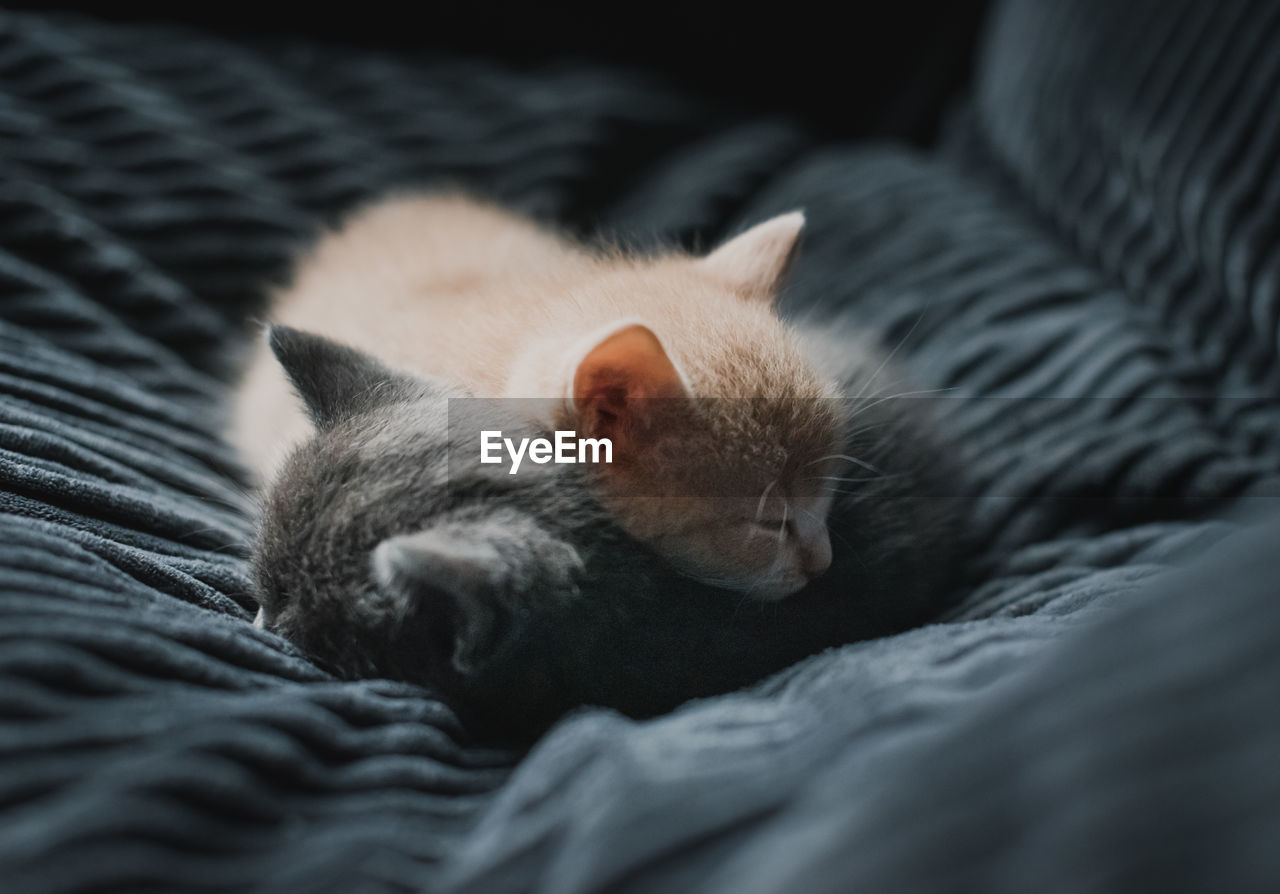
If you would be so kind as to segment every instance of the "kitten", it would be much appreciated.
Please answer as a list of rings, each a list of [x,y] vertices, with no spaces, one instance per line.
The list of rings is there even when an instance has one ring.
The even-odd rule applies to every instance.
[[[592,467],[592,485],[623,528],[689,575],[769,601],[793,593],[827,568],[832,558],[827,521],[842,421],[832,385],[814,371],[797,338],[779,319],[772,305],[805,221],[800,213],[783,214],[754,227],[701,258],[675,252],[642,257],[616,252],[594,252],[496,207],[458,196],[392,198],[366,208],[317,244],[269,310],[273,321],[324,334],[366,351],[397,370],[446,378],[482,397],[528,398],[529,415],[541,428],[612,440],[615,462]],[[266,346],[258,345],[239,392],[233,436],[264,481],[269,480],[283,455],[310,432]]]
[[[389,677],[428,686],[452,705],[470,733],[485,739],[527,741],[576,705],[607,706],[638,718],[665,712],[687,700],[738,689],[823,648],[896,631],[924,620],[948,591],[956,531],[948,463],[915,401],[870,400],[855,409],[859,432],[841,447],[876,465],[881,475],[856,475],[836,499],[832,530],[840,546],[831,573],[785,601],[755,603],[680,575],[648,547],[627,536],[597,500],[579,466],[548,464],[513,477],[490,465],[450,462],[447,401],[465,393],[439,380],[391,371],[372,357],[318,336],[276,326],[268,342],[306,406],[315,433],[286,459],[276,480],[265,492],[253,554],[254,583],[262,609],[257,623],[286,637],[343,678]],[[503,402],[468,401],[477,425],[536,435],[536,427],[507,413]],[[868,370],[860,367],[846,385],[850,394],[865,391]]]

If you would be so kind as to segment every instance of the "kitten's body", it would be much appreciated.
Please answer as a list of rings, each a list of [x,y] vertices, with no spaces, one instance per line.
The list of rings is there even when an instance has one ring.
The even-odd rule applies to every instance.
[[[839,545],[831,573],[785,601],[762,605],[677,575],[646,547],[625,535],[595,499],[577,466],[541,466],[530,476],[508,476],[483,465],[450,466],[445,403],[458,389],[393,373],[366,357],[303,333],[275,330],[272,344],[306,402],[318,430],[288,459],[265,497],[254,554],[254,575],[266,625],[345,677],[387,676],[428,686],[443,694],[474,734],[525,740],[577,705],[606,705],[638,718],[664,712],[689,699],[737,689],[824,648],[905,628],[925,619],[947,592],[956,541],[949,463],[915,403],[874,399],[856,407],[858,431],[840,447],[878,467],[880,474],[853,476],[832,509],[833,532]],[[497,406],[476,408],[492,425],[520,432],[529,426]],[[862,395],[872,370],[853,363],[847,393]]]
[[[519,355],[522,343],[549,326],[561,325],[558,296],[594,266],[588,256],[549,233],[499,211],[463,199],[403,198],[379,203],[352,217],[337,233],[324,237],[298,265],[292,283],[275,295],[270,308],[271,321],[326,335],[376,356],[391,367],[422,375],[437,375],[464,385],[474,393],[498,398],[506,393],[511,358]],[[236,409],[234,437],[251,466],[265,482],[294,445],[310,435],[310,426],[289,385],[264,343],[252,355]]]
[[[628,407],[642,406],[646,397],[704,398],[693,424],[673,423],[670,416],[647,426],[649,444],[615,446],[627,460],[596,474],[596,489],[623,526],[687,572],[772,599],[795,591],[831,561],[825,518],[832,494],[823,479],[833,471],[840,424],[832,387],[813,371],[796,338],[777,318],[771,303],[804,219],[798,213],[775,218],[701,259],[681,253],[643,257],[593,252],[507,212],[456,196],[394,198],[371,206],[319,242],[272,305],[272,321],[326,335],[371,354],[397,370],[444,377],[480,396],[545,399],[536,421],[547,429],[590,427],[592,401],[609,402],[617,390],[630,391]],[[233,435],[261,479],[268,482],[286,453],[311,431],[265,344],[257,348],[239,393]],[[785,411],[733,401],[742,397],[795,402]],[[583,372],[591,362],[600,384]]]
[[[321,240],[298,266],[294,280],[272,301],[271,322],[326,335],[373,355],[397,370],[444,377],[483,397],[559,398],[567,385],[566,363],[588,338],[624,320],[641,319],[654,329],[698,396],[736,398],[781,395],[787,392],[834,396],[807,363],[796,340],[781,326],[767,302],[751,302],[718,286],[709,275],[698,275],[684,254],[639,258],[591,252],[517,216],[464,198],[431,196],[384,200],[356,215],[336,234]],[[254,469],[269,473],[310,430],[286,380],[264,344],[252,356],[234,434]],[[283,440],[278,425],[287,418],[294,436]]]

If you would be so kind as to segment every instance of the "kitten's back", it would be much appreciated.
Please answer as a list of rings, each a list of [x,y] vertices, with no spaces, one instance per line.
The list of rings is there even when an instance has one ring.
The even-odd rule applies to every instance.
[[[572,277],[587,257],[570,243],[527,220],[490,205],[457,195],[409,195],[380,200],[351,215],[338,229],[323,236],[297,263],[291,283],[272,294],[267,313],[272,322],[304,328],[374,354],[393,367],[419,373],[433,373],[472,383],[488,371],[481,358],[496,352],[513,352],[517,336],[536,321],[529,319],[493,319],[487,316],[502,306],[507,317],[524,315],[518,296],[530,279]],[[260,481],[268,479],[290,448],[309,435],[310,427],[264,341],[254,345],[235,399],[231,437]]]

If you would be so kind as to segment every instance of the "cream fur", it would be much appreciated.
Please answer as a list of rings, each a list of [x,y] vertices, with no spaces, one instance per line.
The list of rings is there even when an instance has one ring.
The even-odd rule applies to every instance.
[[[829,398],[834,392],[815,372],[772,308],[772,297],[790,259],[804,216],[795,213],[772,219],[700,259],[676,252],[646,257],[594,252],[504,210],[460,196],[404,196],[381,201],[356,212],[340,229],[323,237],[298,265],[292,283],[271,297],[270,321],[322,334],[365,351],[404,371],[447,377],[481,396],[545,398],[566,402],[576,360],[603,335],[626,323],[641,322],[655,332],[693,396]],[[237,396],[232,436],[260,480],[268,480],[289,448],[307,435],[310,427],[264,341],[256,347]],[[834,453],[837,421],[817,411],[811,430],[787,434],[815,456]],[[618,506],[620,520],[638,537],[661,545],[661,508],[630,513]],[[792,495],[825,516],[828,494]],[[696,556],[684,563],[697,573],[701,566]],[[719,570],[715,579],[735,585]]]

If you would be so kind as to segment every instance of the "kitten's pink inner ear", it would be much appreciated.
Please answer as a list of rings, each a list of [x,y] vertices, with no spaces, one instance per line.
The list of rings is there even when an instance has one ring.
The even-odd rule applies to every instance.
[[[805,220],[802,211],[795,211],[769,219],[724,243],[698,262],[705,269],[748,297],[761,300],[773,300],[795,256]]]
[[[573,381],[573,404],[587,431],[594,436],[607,436],[615,439],[624,438],[633,427],[628,422],[636,421],[654,407],[645,405],[649,399],[685,397],[687,392],[679,372],[654,333],[642,324],[631,324],[611,333],[590,350],[577,366]]]

